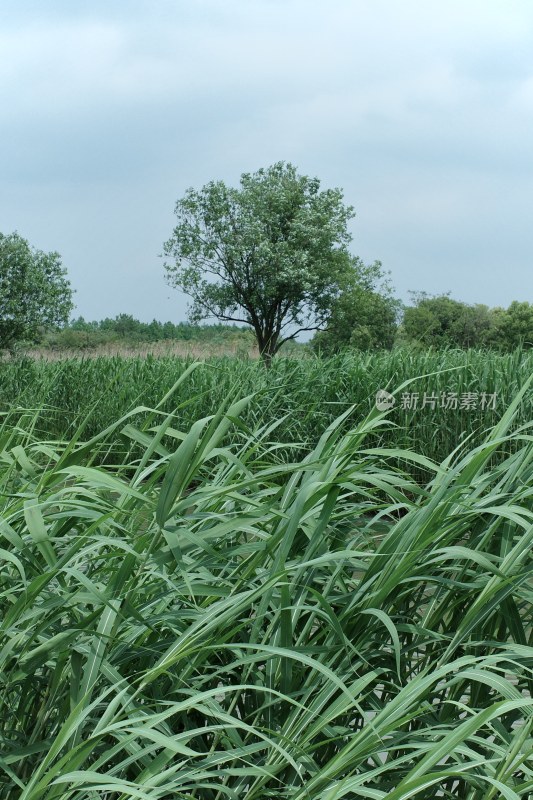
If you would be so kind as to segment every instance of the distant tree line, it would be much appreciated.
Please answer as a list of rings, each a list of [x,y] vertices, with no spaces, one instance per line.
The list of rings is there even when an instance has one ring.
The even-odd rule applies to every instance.
[[[352,348],[367,350],[407,346],[418,348],[482,348],[508,352],[520,347],[533,347],[533,303],[513,301],[508,308],[490,307],[480,304],[469,304],[453,299],[447,294],[432,296],[426,293],[412,293],[412,305],[401,305],[390,292],[372,290],[368,292],[353,292],[341,295],[333,305],[330,320],[325,330],[316,334],[312,342],[313,349],[326,355]]]
[[[471,305],[452,299],[448,294],[437,296],[430,296],[424,293],[414,295],[414,305],[406,307],[398,334],[399,341],[405,340],[425,347],[488,348],[506,351],[521,347],[533,347],[533,303],[513,301],[508,308],[497,307],[491,308],[482,304]]]
[[[334,304],[327,327],[316,333],[309,344],[314,352],[329,355],[351,349],[369,351],[405,346],[418,349],[469,348],[489,349],[504,352],[520,347],[533,347],[533,303],[513,301],[508,308],[491,308],[481,304],[472,305],[453,299],[448,294],[433,296],[423,293],[413,294],[411,305],[403,305],[395,298],[380,266],[377,262],[370,266],[360,265],[362,282],[343,292]],[[152,321],[143,322],[126,313],[98,321],[87,321],[81,316],[59,329],[40,337],[43,344],[57,348],[89,348],[113,342],[145,342],[174,341],[222,344],[239,340],[251,345],[254,341],[253,333],[247,327],[227,324],[199,324]],[[366,271],[366,285],[362,279],[363,270]]]
[[[98,321],[87,321],[81,316],[73,320],[61,329],[48,332],[40,341],[45,345],[57,348],[90,348],[109,343],[118,342],[134,343],[139,342],[176,341],[207,343],[224,343],[245,337],[250,340],[251,336],[248,328],[221,324],[201,325],[184,322],[174,323],[169,321],[161,322],[154,319],[150,323],[143,322],[128,314],[122,313],[113,318],[108,318]]]

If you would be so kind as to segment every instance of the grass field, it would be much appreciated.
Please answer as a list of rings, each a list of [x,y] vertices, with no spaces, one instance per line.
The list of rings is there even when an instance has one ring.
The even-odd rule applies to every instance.
[[[533,456],[530,355],[488,360],[483,354],[395,355],[279,362],[269,372],[247,360],[217,360],[197,365],[171,359],[116,359],[50,363],[27,361],[2,365],[1,391],[6,408],[0,433],[0,682],[0,797],[21,800],[172,800],[268,799],[305,800],[445,798],[526,800],[533,794],[533,620],[532,616]],[[498,394],[496,409],[400,409],[402,392]],[[428,375],[399,391],[396,409],[382,415],[372,406],[377,388],[395,389],[418,375]]]
[[[395,426],[380,432],[374,441],[381,446],[412,447],[439,462],[469,436],[472,445],[481,442],[487,430],[494,425],[528,376],[533,373],[533,353],[502,355],[455,351],[414,354],[399,350],[391,353],[339,357],[325,360],[287,358],[276,360],[269,372],[253,359],[212,358],[202,363],[160,408],[161,412],[175,412],[178,425],[185,430],[197,420],[210,414],[227,398],[255,394],[241,420],[250,429],[276,421],[276,440],[293,446],[290,457],[301,456],[316,442],[327,425],[353,406],[353,412],[347,425],[371,411],[378,389],[396,390],[410,381],[397,395],[397,404],[388,417]],[[0,412],[16,407],[26,409],[42,439],[68,439],[83,424],[83,436],[89,439],[137,406],[155,407],[193,361],[171,357],[65,359],[52,363],[28,358],[2,364],[0,371]],[[442,408],[441,395],[455,393],[459,401],[468,393],[477,395],[477,408]],[[532,419],[532,404],[529,396],[519,412],[521,421]],[[403,395],[418,394],[417,408],[401,408]],[[124,436],[114,444],[123,458],[129,453]],[[482,395],[495,395],[495,407],[482,408]],[[144,417],[142,411],[132,420],[139,425]],[[424,402],[424,393],[434,404]]]

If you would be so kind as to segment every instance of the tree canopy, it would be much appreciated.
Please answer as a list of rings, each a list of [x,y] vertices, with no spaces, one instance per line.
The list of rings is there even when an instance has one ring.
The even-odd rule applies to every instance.
[[[493,337],[494,343],[501,348],[512,349],[519,347],[533,347],[533,304],[526,302],[513,301],[506,310],[498,308],[494,309],[495,325],[495,333]]]
[[[533,347],[533,305],[526,302],[513,301],[507,309],[499,308],[491,308],[482,304],[471,305],[455,300],[446,294],[434,296],[421,292],[413,294],[414,304],[405,309],[401,332],[401,339],[423,346],[468,348],[475,347],[487,347],[500,350],[511,350],[518,347]]]
[[[394,343],[401,304],[393,295],[392,289],[379,261],[366,266],[360,258],[354,257],[352,261],[352,274],[345,284],[342,291],[332,304],[331,312],[326,329],[315,334],[312,343],[314,351],[327,355],[349,348],[364,350],[391,349]]]
[[[16,232],[8,235],[0,234],[0,349],[11,349],[18,340],[35,338],[40,328],[55,328],[67,322],[72,308],[72,291],[58,253],[54,252],[46,253],[31,247],[27,241]]]
[[[164,245],[164,255],[174,260],[165,262],[166,277],[170,285],[183,291],[191,297],[190,319],[194,321],[214,317],[222,321],[249,325],[253,328],[261,355],[268,361],[287,340],[295,338],[299,333],[322,328],[330,316],[332,304],[353,272],[352,258],[347,248],[351,238],[346,225],[355,214],[351,206],[345,206],[341,189],[320,190],[320,180],[298,174],[294,165],[279,162],[268,168],[241,175],[240,188],[230,188],[223,181],[211,182],[199,190],[189,189],[176,205],[177,223],[171,237]]]

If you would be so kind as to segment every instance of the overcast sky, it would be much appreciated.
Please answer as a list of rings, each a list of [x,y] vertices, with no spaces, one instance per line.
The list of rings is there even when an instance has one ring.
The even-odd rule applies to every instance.
[[[41,250],[59,250],[76,292],[76,313],[92,320],[127,312],[143,320],[185,319],[186,299],[166,285],[160,252],[174,225],[174,203],[190,185],[196,188],[215,178],[237,185],[240,174],[283,160],[320,179],[323,188],[340,187],[357,214],[352,226],[352,251],[367,261],[382,260],[401,299],[408,300],[408,290],[450,291],[457,300],[507,306],[513,299],[533,301],[533,2],[525,0],[252,0],[0,0],[0,232],[18,232]]]

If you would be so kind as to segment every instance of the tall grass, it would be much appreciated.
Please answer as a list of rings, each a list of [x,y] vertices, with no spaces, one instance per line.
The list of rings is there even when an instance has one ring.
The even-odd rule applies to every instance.
[[[299,457],[306,453],[327,425],[353,405],[362,416],[370,413],[378,390],[412,381],[403,391],[419,395],[417,409],[403,409],[401,393],[390,416],[397,428],[380,432],[379,445],[411,447],[439,461],[466,438],[471,437],[471,444],[479,444],[533,370],[533,353],[494,354],[454,351],[415,354],[399,350],[391,353],[354,355],[327,359],[276,359],[268,372],[257,362],[231,358],[210,360],[202,364],[162,409],[169,411],[179,402],[178,421],[183,429],[213,412],[230,392],[242,395],[256,393],[241,418],[251,428],[278,418],[277,438],[281,443],[300,442]],[[0,365],[0,409],[22,408],[39,411],[37,426],[43,439],[69,439],[83,421],[85,436],[91,437],[140,404],[150,407],[158,403],[192,362],[186,359],[166,358],[117,358],[75,359],[52,363],[27,359]],[[478,395],[477,408],[442,408],[440,399],[446,392],[455,392],[459,398],[470,392]],[[481,396],[496,393],[496,408],[481,408]],[[520,412],[522,421],[531,418],[532,404],[529,398]],[[429,403],[422,409],[424,394],[438,398],[433,409]],[[134,422],[142,424],[142,414]]]
[[[530,391],[530,380],[480,444],[439,464],[418,453],[373,447],[377,435],[388,433],[390,421],[374,409],[365,416],[350,409],[327,426],[299,462],[273,457],[280,449],[278,421],[245,423],[258,397],[237,398],[237,387],[188,427],[181,425],[184,393],[194,396],[210,369],[193,367],[157,409],[125,417],[87,443],[82,430],[65,444],[40,440],[37,417],[6,418],[1,432],[0,653],[0,796],[22,800],[235,799],[339,800],[343,798],[403,799],[446,797],[480,800],[528,798],[533,791],[532,725],[533,647],[532,637],[533,441],[530,424],[520,423]],[[143,451],[133,461],[105,466],[103,457],[119,432]],[[421,487],[398,464],[422,463],[432,479]],[[507,447],[511,454],[494,464],[491,455]],[[176,415],[160,413],[170,402],[178,406]]]

